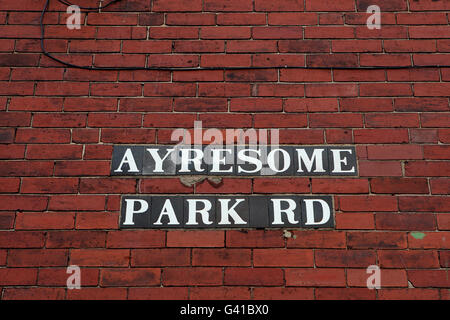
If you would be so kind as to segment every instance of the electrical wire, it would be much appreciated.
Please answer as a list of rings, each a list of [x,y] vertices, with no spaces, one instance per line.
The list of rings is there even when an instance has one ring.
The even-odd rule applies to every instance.
[[[46,50],[45,45],[45,26],[43,22],[45,14],[48,10],[49,2],[51,0],[46,0],[45,4],[40,17],[40,28],[41,30],[40,41],[42,53],[49,58],[67,67],[87,70],[120,71],[146,70],[167,71],[187,71],[210,70],[237,70],[278,69],[310,69],[343,70],[368,70],[391,69],[412,69],[435,68],[450,67],[449,65],[403,66],[361,66],[357,67],[345,66],[336,66],[332,67],[322,66],[290,66],[286,65],[282,66],[267,66],[229,67],[162,67],[164,66],[156,67],[145,66],[141,67],[108,67],[86,66],[70,63],[57,58]],[[102,6],[94,7],[84,7],[77,5],[80,9],[88,11],[98,11],[123,0],[111,0],[111,1]],[[61,3],[70,6],[74,4],[66,0],[57,0]]]

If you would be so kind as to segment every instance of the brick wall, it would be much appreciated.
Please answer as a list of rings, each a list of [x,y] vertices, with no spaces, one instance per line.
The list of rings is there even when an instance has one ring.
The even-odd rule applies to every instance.
[[[44,0],[4,0],[0,5],[0,292],[2,299],[32,298],[175,299],[329,299],[339,298],[384,299],[404,298],[449,299],[450,177],[450,67],[450,54],[449,1],[440,0],[123,0],[99,12],[83,13],[81,30],[66,29],[66,6],[51,0],[45,19],[46,49],[59,59],[78,65],[106,67],[269,67],[265,69],[181,71],[177,70],[93,71],[66,67],[42,54],[39,41],[40,33],[39,20]],[[281,144],[308,145],[357,145],[359,177],[226,177],[218,188],[205,181],[187,188],[177,178],[110,177],[112,145],[168,143],[173,128],[193,128],[193,120],[202,120],[205,128],[279,128]],[[281,230],[118,230],[121,194],[265,194],[270,193],[329,194],[334,195],[336,230],[291,230],[290,238]],[[67,265],[81,266],[82,290],[66,290]],[[366,289],[367,266],[381,266],[382,290]],[[368,5],[380,5],[382,29],[369,30],[366,25]],[[322,69],[296,69],[274,68],[282,66],[331,67]],[[96,6],[96,1],[81,1],[80,5]]]

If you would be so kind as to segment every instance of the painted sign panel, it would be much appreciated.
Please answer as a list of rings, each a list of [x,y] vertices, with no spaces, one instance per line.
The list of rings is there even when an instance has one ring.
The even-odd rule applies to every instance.
[[[291,195],[271,196],[194,196],[122,196],[120,228],[156,228],[160,229],[171,228],[279,228],[287,227],[298,228],[334,228],[334,218],[333,201],[331,196],[295,196]]]
[[[319,175],[340,176],[357,176],[357,164],[355,146],[234,146],[219,146],[215,145],[201,146],[158,146],[114,146],[111,170],[111,175],[225,175],[248,176],[271,175],[294,176],[315,176]]]

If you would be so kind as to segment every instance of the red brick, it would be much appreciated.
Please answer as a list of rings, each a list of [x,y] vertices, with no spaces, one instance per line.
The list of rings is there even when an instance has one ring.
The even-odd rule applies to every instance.
[[[366,114],[365,119],[366,127],[403,127],[408,128],[415,127],[419,127],[419,121],[418,114],[409,113],[395,114],[379,113],[374,114]]]
[[[449,232],[412,232],[408,234],[408,244],[409,248],[430,249],[449,249],[450,247]]]
[[[118,224],[117,222],[119,218],[119,213],[113,212],[78,212],[76,218],[76,229],[118,229]]]
[[[290,193],[294,191],[297,193],[309,193],[310,187],[309,180],[304,178],[255,178],[253,185],[253,193]]]
[[[363,120],[362,115],[358,114],[343,114],[339,115],[335,114],[310,114],[309,117],[309,121],[310,127],[321,128],[326,127],[324,128],[333,127],[363,127]]]
[[[3,294],[3,299],[6,300],[63,300],[65,297],[65,289],[61,288],[6,288]]]
[[[413,12],[409,13],[397,13],[396,17],[399,24],[410,25],[437,24],[446,24],[447,22],[446,17],[444,12]],[[417,6],[417,2],[410,4],[412,9]],[[427,2],[432,5],[432,2],[426,0],[421,2]]]
[[[195,96],[196,88],[195,84],[190,83],[184,84],[186,83],[162,83],[164,84],[156,83],[158,84],[150,83],[146,83],[144,86],[144,96],[183,96],[181,97],[188,96]]]
[[[284,247],[285,242],[281,231],[255,230],[248,230],[244,231],[227,231],[226,244],[227,247],[259,248],[263,248]]]
[[[315,291],[316,299],[319,300],[376,300],[376,294],[375,290],[370,290],[366,288],[316,288]]]
[[[439,141],[445,143],[449,141],[450,141],[450,129],[441,129],[438,131]]]
[[[389,269],[380,269],[381,277],[381,288],[388,287],[408,287],[406,272],[405,270]],[[371,276],[366,271],[365,267],[364,269],[347,269],[347,284],[352,287],[367,287],[367,279]]]
[[[450,179],[448,178],[444,178],[438,179],[440,178],[434,178],[436,179],[431,179],[430,182],[432,194],[441,194],[445,195],[448,194],[448,190],[450,190]]]
[[[239,113],[234,114],[232,113],[222,113],[218,114],[200,114],[199,119],[202,123],[202,127],[221,128],[238,128],[236,127],[242,128],[251,127],[252,121],[252,116],[250,115]]]
[[[357,95],[357,86],[353,84],[306,84],[306,96],[309,97],[351,97]]]
[[[31,114],[29,113],[17,112],[7,112],[9,113],[4,113],[2,114],[2,118],[0,120],[0,125],[3,126],[15,127],[24,126],[29,126],[31,121]]]
[[[407,273],[409,281],[416,287],[435,287],[446,288],[450,287],[450,281],[447,276],[448,274],[446,270],[408,270]]]
[[[92,97],[86,98],[71,98],[67,97],[64,102],[64,110],[67,111],[113,111],[117,110],[117,98],[96,98]]]
[[[36,113],[33,118],[33,127],[86,127],[86,114],[58,113],[60,114],[48,113]]]
[[[442,267],[448,268],[448,267],[450,264],[450,252],[442,250],[443,251],[439,251],[439,255],[440,265]]]
[[[15,193],[19,191],[20,183],[20,179],[18,178],[0,178],[0,193]]]
[[[23,193],[77,193],[78,189],[78,178],[22,178],[21,191]]]
[[[279,48],[279,52],[284,53],[328,53],[330,46],[328,41],[322,40],[279,40],[278,43]],[[309,71],[305,71],[306,73]],[[298,20],[297,23],[298,25]],[[302,69],[298,70],[299,71]]]
[[[105,205],[105,196],[96,196],[86,195],[59,195],[57,196],[51,196],[49,204],[49,210],[103,210]]]
[[[375,251],[361,250],[333,250],[325,249],[323,250],[315,250],[315,266],[320,267],[365,267],[374,264],[376,259]]]
[[[104,178],[82,178],[80,181],[80,193],[134,193],[136,190],[136,179],[126,179]]]
[[[417,214],[405,213],[407,214],[399,213],[378,213],[375,215],[376,221],[376,226],[378,230],[404,230],[408,231],[417,230],[435,230],[436,228],[435,216],[432,214]]]
[[[55,145],[29,145],[27,151],[26,158],[29,159],[80,159],[82,155],[82,145],[58,145],[56,148]]]
[[[190,250],[188,249],[138,249],[132,250],[131,259],[131,266],[136,267],[156,267],[179,266],[189,266],[191,257]]]
[[[119,286],[119,287],[126,286],[134,287],[139,286],[145,287],[146,286],[152,286],[160,284],[160,276],[161,272],[160,269],[144,268],[122,268],[106,269],[106,268],[101,270],[100,279],[100,286],[110,287]]]
[[[57,176],[96,176],[109,175],[110,171],[110,161],[88,161],[84,160],[82,161],[60,161],[56,162],[55,166],[54,175]]]
[[[315,193],[368,193],[368,181],[364,179],[347,179],[343,178],[339,179],[329,179],[331,178],[323,179],[318,179],[314,178],[311,180],[312,184],[312,192]]]
[[[327,82],[331,81],[331,70],[310,70],[306,69],[304,70],[289,69],[285,70],[280,70],[280,81],[287,82]]]
[[[444,111],[448,110],[448,103],[447,99],[443,98],[395,98],[395,110],[400,111],[411,112],[418,111],[416,112],[425,111]]]
[[[427,268],[439,268],[438,256],[436,251],[424,250],[411,250],[407,251],[389,250],[379,250],[378,255],[379,263],[381,268],[412,268],[416,269]]]
[[[335,52],[382,52],[382,44],[380,40],[332,40],[332,51]]]
[[[346,248],[346,238],[344,232],[336,231],[294,231],[292,237],[288,238],[287,243],[288,248]]]
[[[261,13],[217,13],[217,25],[266,25],[266,19],[265,14]]]
[[[262,287],[258,287],[253,289],[253,296],[255,300],[314,300],[314,295],[313,288],[276,288]]]
[[[322,130],[315,130],[307,129],[293,130],[295,129],[289,130],[281,130],[279,135],[280,143],[285,144],[319,144],[324,142],[324,135]]]
[[[333,77],[335,81],[359,81],[363,82],[376,81],[385,81],[386,77],[385,76],[385,72],[382,70],[367,70],[361,69],[363,70],[334,70]]]
[[[210,268],[198,267],[192,268],[183,267],[179,268],[164,268],[162,282],[164,286],[183,286],[187,285],[204,286],[208,286],[221,285],[223,280],[222,268]]]
[[[82,248],[105,247],[106,239],[106,232],[102,231],[51,231],[47,233],[46,248]]]
[[[278,27],[274,26],[268,27],[252,27],[252,38],[255,39],[298,39],[302,38],[302,28],[295,26],[282,26]]]
[[[141,179],[140,190],[143,193],[190,193],[193,191],[193,187],[188,187],[182,184],[178,179],[168,178],[154,178],[150,179]]]
[[[193,300],[249,300],[251,293],[250,288],[246,287],[190,287],[190,299]]]
[[[11,229],[14,227],[15,217],[15,212],[1,212],[0,215],[0,229]]]
[[[277,52],[277,42],[274,40],[231,40],[227,42],[227,52],[234,53],[259,53]],[[275,74],[278,73],[274,70],[273,70]],[[247,71],[248,72],[251,70]]]
[[[363,96],[411,96],[412,94],[411,86],[408,84],[399,84],[391,83],[387,84],[373,83],[368,84],[360,84],[360,95]]]
[[[354,11],[355,2],[352,0],[345,0],[337,2],[328,0],[319,2],[312,0],[306,0],[306,7],[305,7],[307,11]]]
[[[192,254],[192,265],[195,266],[250,266],[251,262],[251,251],[247,249],[193,249]]]
[[[335,143],[340,144],[340,143],[344,144],[353,143],[353,139],[351,130],[339,129],[328,129],[330,130],[326,130],[326,138],[328,143]]]
[[[23,210],[27,211],[32,210],[41,211],[46,210],[48,201],[48,197],[42,196],[37,196],[15,195],[0,195],[0,210]]]
[[[324,287],[328,286],[339,287],[345,287],[345,274],[344,269],[335,269],[329,268],[330,269],[317,268],[312,269],[308,268],[299,269],[291,268],[285,270],[286,284],[288,286],[313,287]]]
[[[156,131],[153,129],[129,128],[123,128],[119,129],[111,128],[102,129],[101,141],[107,143],[127,143],[131,144],[150,143],[155,143]]]
[[[69,277],[66,267],[55,268],[55,267],[49,268],[39,268],[38,286],[50,286],[67,287],[67,278]],[[81,268],[80,273],[82,274],[81,281],[81,286],[98,286],[99,269],[95,268]]]
[[[173,299],[180,300],[187,300],[188,296],[188,288],[174,287],[160,287],[156,288],[128,288],[128,299],[131,300],[175,300]]]
[[[375,228],[374,217],[373,213],[357,213],[357,219],[355,219],[355,213],[338,213],[335,218],[336,222],[336,229],[340,230],[349,229],[354,229],[371,230]]]
[[[121,267],[125,267],[129,265],[130,257],[130,250],[120,249],[72,249],[70,253],[70,263],[73,265],[86,266],[90,266]]]
[[[448,162],[442,161],[435,161],[431,162],[423,161],[412,161],[405,163],[405,176],[418,177],[439,177],[450,176],[450,166]]]
[[[433,196],[434,197],[426,196],[404,196],[399,198],[399,207],[400,211],[426,211],[445,212],[450,210],[450,203],[447,197]]]
[[[270,267],[313,267],[314,263],[314,256],[312,250],[294,249],[254,249],[253,254],[253,265],[257,267],[261,266]]]
[[[423,159],[422,147],[417,145],[390,145],[386,146],[367,146],[368,155],[368,159],[383,160],[409,159]]]
[[[174,100],[174,110],[182,112],[222,112],[227,111],[227,102],[225,99],[209,98],[178,98]],[[189,126],[193,126],[193,120],[189,125]]]
[[[50,176],[53,171],[53,161],[2,161],[0,164],[0,174],[3,176]],[[15,151],[12,147],[8,147],[8,152],[19,152],[19,150]],[[7,156],[0,157],[0,158],[5,159],[9,159]],[[21,148],[20,153],[24,152],[25,148]],[[0,155],[2,150],[0,149]],[[12,158],[17,158],[18,154],[17,156]]]
[[[284,281],[284,277],[282,269],[272,268],[225,268],[224,285],[238,285],[261,286],[279,286],[283,285]]]
[[[37,278],[37,269],[27,268],[0,268],[0,285],[12,286],[19,285],[35,285]]]
[[[437,97],[444,96],[442,97],[449,96],[450,83],[416,83],[414,86],[414,96],[418,96]]]
[[[361,111],[370,112],[389,111],[393,111],[392,99],[388,98],[380,98],[344,98],[340,99],[341,110],[344,111],[356,112]]]
[[[67,263],[68,254],[67,250],[57,249],[18,249],[14,250],[9,250],[8,257],[8,267],[48,267],[65,266]]]
[[[224,75],[224,72],[220,70],[200,70],[196,71],[174,71],[173,74],[173,81],[187,82],[194,81],[222,81],[224,78],[223,73]]]
[[[396,211],[398,207],[397,204],[397,200],[395,197],[385,196],[340,196],[339,201],[340,209],[344,211]]]
[[[90,113],[88,116],[88,126],[93,127],[140,127],[141,125],[142,119],[141,115],[137,114],[120,114]]]
[[[388,289],[379,290],[378,295],[378,299],[383,300],[439,300],[439,293],[437,289],[421,289],[417,288],[411,289]]]
[[[220,184],[216,185],[210,182],[205,180],[200,183],[196,184],[196,193],[202,194],[203,193],[210,193],[214,194],[219,193],[227,193],[242,194],[251,193],[252,185],[252,181],[249,179],[227,178],[223,178]]]
[[[190,230],[188,231],[175,230],[167,232],[167,247],[224,247],[225,235],[225,231],[198,231]]]
[[[424,146],[424,155],[425,159],[432,159],[449,160],[450,158],[450,146],[440,146],[434,145],[436,146]]]
[[[437,215],[437,219],[438,227],[439,230],[450,230],[450,217],[444,214],[442,215]]]
[[[437,130],[431,129],[410,129],[411,141],[411,142],[416,143],[437,143],[438,139],[438,134]]]
[[[387,177],[385,178],[374,178],[370,180],[371,190],[374,193],[397,193],[401,194],[408,193],[429,193],[427,179],[415,178],[399,178]]]
[[[432,38],[442,38],[444,39],[449,38],[450,34],[448,29],[444,26],[412,26],[410,27],[409,28],[409,34],[410,38],[423,38],[427,39]]]
[[[284,100],[284,111],[287,112],[306,112],[304,111],[315,112],[338,111],[338,100],[335,98],[302,98],[300,99],[290,99]]]
[[[163,247],[165,242],[165,232],[157,230],[134,230],[130,231],[124,230],[119,231],[112,231],[108,232],[107,243],[107,248],[144,248]]]
[[[348,248],[353,249],[403,249],[407,247],[406,238],[406,234],[401,232],[372,232],[366,231],[364,232],[351,232],[347,233]]]
[[[251,56],[246,54],[213,54],[209,55],[201,55],[201,67],[249,67],[251,64]]]
[[[282,111],[282,100],[274,98],[243,98],[241,99],[232,99],[230,105],[230,110],[234,112],[235,111],[257,112],[258,111]],[[261,88],[262,90],[266,90],[268,88]]]
[[[25,212],[18,212],[16,218],[16,230],[34,230],[69,229],[73,229],[74,225],[75,217],[75,213],[71,212],[47,212],[43,213]]]
[[[84,287],[79,290],[69,290],[67,293],[67,299],[74,300],[122,300],[126,299],[127,295],[127,288],[94,288]]]
[[[249,84],[224,83],[199,83],[199,96],[221,97],[225,97],[232,96],[230,97],[249,96],[250,94],[251,89]]]
[[[72,132],[72,141],[75,143],[98,143],[99,137],[99,129],[74,129]]]
[[[166,15],[166,25],[191,25],[195,26],[200,25],[215,25],[215,15],[207,13],[170,13]],[[146,21],[144,22],[149,23],[152,25],[162,25],[164,22],[164,17],[161,13],[157,18],[157,22],[156,19],[147,19],[151,21]],[[146,17],[141,14],[140,18]]]
[[[407,38],[407,34],[408,30],[405,26],[384,26],[380,29],[373,29],[371,30],[366,27],[368,26],[361,26],[356,28],[356,38],[361,39],[402,39]],[[366,13],[364,16],[367,17]]]

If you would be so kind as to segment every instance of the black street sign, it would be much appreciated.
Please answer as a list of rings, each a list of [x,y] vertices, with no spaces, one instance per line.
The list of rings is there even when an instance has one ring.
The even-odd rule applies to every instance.
[[[334,228],[334,214],[332,196],[295,196],[291,195],[275,196],[211,196],[191,195],[189,196],[122,196],[120,228],[150,228],[154,229],[179,228],[198,229],[209,228]]]

